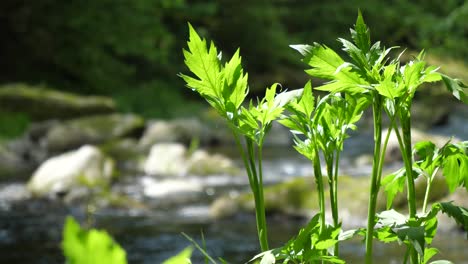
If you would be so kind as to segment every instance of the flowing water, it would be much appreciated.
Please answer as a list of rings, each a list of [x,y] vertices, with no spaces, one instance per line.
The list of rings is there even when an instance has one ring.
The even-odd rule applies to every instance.
[[[150,197],[143,195],[150,192],[147,188],[152,185],[157,186],[158,181],[146,176],[131,175],[114,187],[114,191],[123,193],[144,204],[144,208],[107,208],[99,210],[94,217],[95,226],[107,230],[127,251],[129,263],[141,264],[159,263],[191,244],[180,234],[183,232],[200,242],[203,233],[208,251],[213,257],[222,257],[230,263],[245,263],[259,251],[255,226],[255,219],[252,214],[240,213],[224,219],[214,219],[209,216],[210,204],[217,196],[229,194],[233,195],[248,189],[247,178],[242,176],[219,176],[201,177],[189,176],[183,180],[188,184],[203,186],[200,190],[194,189],[184,193],[158,193]],[[29,199],[23,183],[1,183],[0,188],[0,263],[28,264],[33,263],[65,263],[60,248],[61,235],[64,219],[67,215],[73,215],[83,223],[85,218],[83,205],[67,205],[59,201]],[[291,177],[312,175],[310,163],[291,150],[280,148],[265,151],[265,184],[277,183]],[[446,258],[457,264],[468,263],[468,244],[465,233],[458,230],[446,230],[438,233],[433,245],[441,250],[440,258]],[[306,223],[306,219],[271,214],[268,218],[269,230],[269,238],[273,246],[279,246],[284,243]],[[369,135],[347,142],[347,151],[343,156],[342,173],[354,176],[370,175],[370,165],[360,164],[356,165],[354,161],[357,156],[370,151]],[[402,263],[401,258],[404,254],[404,248],[396,244],[385,245],[377,243],[374,250],[376,262],[380,264],[393,264]],[[364,246],[361,240],[356,239],[342,244],[341,253],[348,263],[362,263],[364,252]],[[203,258],[199,252],[194,251],[193,263],[204,263]],[[229,155],[229,150],[224,149],[223,152]],[[343,219],[345,222],[352,219]]]

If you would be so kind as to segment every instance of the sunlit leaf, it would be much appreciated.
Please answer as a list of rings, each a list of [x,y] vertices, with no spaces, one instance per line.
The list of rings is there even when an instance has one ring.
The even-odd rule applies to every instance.
[[[164,261],[162,264],[190,264],[192,263],[190,259],[193,249],[192,247],[188,247],[186,248],[176,255]]]
[[[406,179],[405,176],[405,169],[401,169],[389,175],[388,175],[382,179],[382,185],[385,186],[385,191],[387,195],[387,209],[390,209],[392,207],[393,201],[395,197],[398,193],[402,192],[404,188]]]
[[[82,229],[78,223],[70,216],[66,218],[63,233],[63,240],[62,245],[64,254],[69,264],[92,264],[96,263],[109,264],[127,264],[126,253],[105,231],[95,230],[97,229],[86,230]]]
[[[452,93],[454,97],[468,105],[468,97],[466,93],[466,88],[468,88],[468,86],[461,81],[462,80],[454,79],[446,75],[441,75],[442,79],[444,82],[447,89]]]
[[[357,47],[363,51],[365,53],[369,52],[370,46],[370,35],[369,30],[367,26],[364,21],[363,17],[359,9],[358,14],[358,16],[355,25],[354,30],[351,30],[351,35],[353,40]]]

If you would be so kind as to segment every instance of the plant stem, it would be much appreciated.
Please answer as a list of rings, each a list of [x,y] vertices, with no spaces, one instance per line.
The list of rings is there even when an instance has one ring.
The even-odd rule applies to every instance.
[[[246,171],[248,175],[249,183],[254,197],[257,229],[258,236],[260,247],[262,251],[266,251],[269,249],[268,245],[267,234],[267,230],[265,212],[264,202],[263,197],[263,185],[260,185],[257,176],[257,171],[256,171],[254,151],[252,142],[249,138],[245,138],[247,145],[247,155],[240,142],[239,135],[232,129],[234,136],[235,142],[241,155]],[[260,168],[261,166],[261,161],[260,163]],[[261,168],[260,169],[261,174]]]
[[[400,119],[403,137],[402,138],[397,128],[395,130],[399,143],[401,152],[405,166],[406,175],[407,183],[407,195],[409,215],[410,220],[416,218],[416,199],[414,182],[412,164],[412,154],[411,131],[410,108],[410,104],[403,110],[407,110],[400,113]],[[409,246],[409,251],[410,259],[412,264],[418,264],[418,254],[414,248]]]
[[[265,251],[269,249],[268,243],[267,228],[264,199],[263,181],[262,158],[263,160],[262,153],[263,145],[259,145],[258,148],[257,154],[258,168],[258,173],[259,195],[259,207],[262,208],[262,212],[260,213],[262,230],[261,235],[262,250]]]
[[[327,170],[329,187],[330,199],[330,205],[332,213],[333,223],[334,226],[337,227],[339,223],[338,222],[338,212],[337,189],[337,178],[335,174],[337,171],[335,164],[336,158],[332,150],[332,152],[327,156],[326,160],[327,166],[326,164]],[[334,255],[337,256],[339,252],[338,242],[334,248]]]
[[[320,234],[322,234],[325,227],[325,197],[324,192],[323,177],[321,172],[321,168],[319,154],[319,153],[316,146],[315,149],[315,157],[313,160],[314,175],[315,175],[318,193],[319,199],[320,221]]]
[[[428,177],[427,183],[424,200],[422,210],[423,214],[425,214],[427,209],[427,206],[432,185],[432,182],[439,168],[438,166],[437,168],[435,168],[432,174],[429,178]]]
[[[377,93],[373,95],[374,101],[372,107],[373,111],[374,133],[374,154],[373,165],[370,188],[370,193],[368,209],[368,217],[366,237],[366,249],[365,264],[372,264],[373,242],[373,236],[375,223],[376,205],[377,197],[379,189],[378,182],[380,163],[381,150],[382,128],[382,97]]]

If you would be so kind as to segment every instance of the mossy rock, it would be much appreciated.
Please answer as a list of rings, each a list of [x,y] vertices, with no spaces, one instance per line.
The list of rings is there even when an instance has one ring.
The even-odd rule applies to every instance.
[[[116,111],[116,106],[113,100],[107,97],[89,96],[81,96],[70,93],[67,93],[40,86],[31,86],[24,84],[8,84],[0,87],[0,111],[26,114],[32,121],[39,121],[51,119],[68,119],[82,116],[98,114],[111,113]]]
[[[131,114],[109,114],[107,115],[99,115],[79,118],[62,122],[50,128],[45,137],[45,144],[50,152],[55,153],[73,149],[86,144],[100,144],[121,138],[132,136],[137,137],[144,128],[144,119],[139,116]]]
[[[264,191],[265,203],[265,207],[267,214],[276,213],[298,216],[303,216],[308,217],[319,211],[318,196],[314,177],[300,177],[281,183],[265,187]],[[340,215],[343,214],[356,216],[356,219],[365,219],[367,211],[368,187],[368,179],[363,177],[358,177],[340,176],[338,191],[339,207]],[[232,199],[228,197],[222,197],[213,204],[211,212],[213,216],[220,217],[226,216],[234,213],[239,210],[250,212],[254,212],[254,201],[252,193],[244,193]],[[324,177],[325,195],[327,210],[330,211],[329,204],[329,191],[327,182],[327,178]],[[380,202],[378,208],[384,208],[384,203]]]

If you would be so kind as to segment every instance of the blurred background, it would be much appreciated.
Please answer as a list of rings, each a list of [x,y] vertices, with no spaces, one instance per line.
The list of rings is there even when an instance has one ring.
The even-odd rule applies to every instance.
[[[195,93],[185,87],[179,73],[188,73],[182,53],[188,38],[188,21],[203,36],[214,42],[227,58],[240,46],[244,67],[249,74],[250,96],[261,96],[266,87],[278,81],[286,89],[300,88],[308,80],[298,54],[288,45],[318,42],[339,50],[338,37],[349,38],[349,29],[355,23],[358,7],[362,11],[373,41],[381,41],[384,46],[399,46],[407,49],[407,58],[425,48],[429,64],[441,65],[441,72],[468,81],[468,1],[395,0],[391,1],[355,0],[342,1],[268,0],[121,0],[69,1],[47,0],[1,0],[0,5],[0,125],[0,259],[12,263],[63,263],[59,245],[64,215],[72,214],[85,221],[92,204],[95,225],[107,229],[128,251],[130,263],[156,263],[181,249],[188,242],[179,235],[182,230],[197,237],[203,229],[215,256],[226,256],[233,264],[248,260],[257,249],[252,215],[229,212],[230,219],[213,217],[225,212],[213,212],[214,204],[221,198],[242,196],[248,185],[222,122]],[[452,136],[466,140],[468,112],[438,85],[427,87],[424,97],[417,95],[415,127],[421,130],[420,139],[433,138],[442,142]],[[32,187],[38,168],[48,159],[72,152],[86,160],[96,160],[96,154],[112,158],[112,180],[99,188],[77,179],[80,170],[48,180],[46,186]],[[267,185],[312,175],[308,163],[288,148],[291,142],[288,132],[274,127],[266,163]],[[343,173],[355,178],[368,174],[369,130],[363,129],[363,135],[350,143],[351,149],[344,157]],[[277,245],[285,242],[305,220],[280,214],[270,219],[279,231],[274,237]],[[168,142],[174,144],[160,146],[154,152],[181,160],[184,170],[176,171],[168,165],[148,165],[154,145]],[[468,258],[461,248],[468,246],[459,233],[448,232],[443,241],[455,241],[453,254],[458,262]],[[356,243],[344,250],[350,260],[363,255],[360,244]],[[57,178],[71,176],[74,183],[54,185]],[[67,159],[62,159],[52,171],[65,171]],[[271,209],[281,212],[301,211],[295,207]],[[85,186],[85,192],[74,192],[76,185]],[[94,145],[96,149],[81,149],[86,144]],[[244,223],[250,223],[251,230],[243,230]],[[192,164],[208,164],[202,169]],[[214,169],[212,164],[226,164]],[[197,148],[204,153],[194,155]],[[449,195],[442,191],[439,198]],[[392,251],[381,254],[395,255]],[[389,258],[390,263],[400,263]]]

